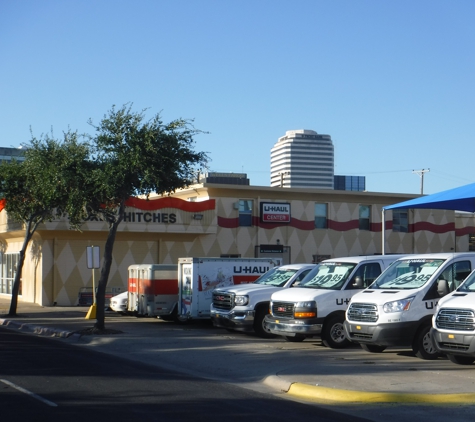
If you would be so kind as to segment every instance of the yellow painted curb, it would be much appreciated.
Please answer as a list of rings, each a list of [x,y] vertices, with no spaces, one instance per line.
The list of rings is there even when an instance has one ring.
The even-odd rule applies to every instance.
[[[413,403],[436,404],[454,404],[469,403],[473,404],[475,401],[475,393],[432,394],[401,393],[381,392],[363,392],[330,388],[298,383],[292,383],[287,393],[290,395],[311,401],[329,401],[346,402],[383,403]]]

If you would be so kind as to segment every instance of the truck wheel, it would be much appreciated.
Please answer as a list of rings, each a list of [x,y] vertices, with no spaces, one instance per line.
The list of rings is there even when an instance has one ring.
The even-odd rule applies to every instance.
[[[285,340],[289,342],[301,342],[305,340],[306,336],[300,335],[296,334],[298,335],[292,336],[284,336]]]
[[[432,342],[430,334],[431,325],[427,324],[422,327],[417,333],[414,339],[413,346],[413,350],[416,356],[421,359],[428,360],[434,360],[441,356],[440,352],[435,348]]]
[[[254,321],[253,324],[253,328],[255,332],[259,337],[264,338],[271,338],[275,337],[275,335],[269,332],[266,328],[264,324],[264,320],[266,315],[268,314],[267,307],[259,307],[255,313]]]
[[[450,361],[457,364],[462,365],[471,365],[475,360],[475,358],[473,358],[469,356],[461,356],[448,354],[447,356]]]
[[[386,348],[385,346],[381,346],[370,344],[366,344],[360,343],[360,345],[362,348],[364,350],[371,353],[382,353]]]
[[[175,306],[173,310],[170,314],[166,315],[163,315],[159,316],[159,319],[164,320],[162,321],[172,322],[176,320],[177,316],[177,309]]]
[[[173,316],[173,321],[176,323],[181,325],[185,325],[190,323],[190,319],[185,315],[182,315],[178,314],[178,312],[177,308],[175,308],[172,314]]]
[[[349,346],[350,342],[346,337],[343,324],[345,319],[341,316],[335,315],[325,322],[323,327],[322,334],[322,339],[324,346],[336,349],[344,348]]]

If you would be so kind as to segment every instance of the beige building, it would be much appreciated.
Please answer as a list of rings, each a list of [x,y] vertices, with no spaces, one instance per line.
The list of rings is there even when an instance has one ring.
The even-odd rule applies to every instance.
[[[201,183],[168,197],[153,197],[149,201],[136,199],[129,201],[123,221],[119,227],[113,253],[114,259],[108,285],[111,295],[126,290],[128,265],[155,263],[165,264],[176,263],[179,257],[282,257],[285,263],[316,262],[329,257],[381,254],[382,250],[382,207],[411,199],[416,195],[346,191],[297,189]],[[84,223],[81,232],[70,230],[65,219],[41,225],[27,251],[23,272],[20,300],[45,305],[74,306],[78,304],[78,295],[81,290],[92,290],[94,276],[97,281],[101,271],[88,268],[87,247],[98,246],[102,255],[108,229],[104,222],[91,220]],[[441,210],[403,210],[385,213],[385,253],[414,253],[464,251],[471,250],[470,236],[475,232],[473,215]],[[22,245],[24,232],[20,226],[9,221],[5,211],[0,211],[1,268],[0,295],[9,295],[19,250]]]

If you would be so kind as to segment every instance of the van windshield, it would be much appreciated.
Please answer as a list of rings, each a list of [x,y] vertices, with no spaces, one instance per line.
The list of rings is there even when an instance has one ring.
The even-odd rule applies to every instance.
[[[405,290],[416,289],[422,287],[445,261],[444,259],[429,259],[405,259],[396,261],[390,265],[387,270],[382,273],[368,289],[392,289]]]
[[[257,284],[266,285],[278,287],[283,287],[287,283],[289,279],[293,277],[298,270],[296,269],[286,269],[279,267],[272,269],[268,271],[260,277],[253,283]]]
[[[459,292],[475,292],[475,271],[473,271],[466,279],[457,290]]]
[[[325,289],[332,290],[340,290],[343,286],[357,264],[355,263],[343,262],[326,262],[320,264],[307,274],[307,275],[301,282],[298,287],[303,288]]]

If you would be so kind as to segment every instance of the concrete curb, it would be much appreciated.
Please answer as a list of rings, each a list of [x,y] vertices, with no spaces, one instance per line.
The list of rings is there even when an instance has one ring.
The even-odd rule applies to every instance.
[[[41,326],[37,326],[26,323],[23,323],[7,319],[0,319],[0,325],[4,326],[8,328],[35,334],[53,337],[58,337],[65,338],[69,337],[75,333],[63,330],[56,329],[52,329]]]
[[[434,394],[406,393],[374,392],[354,391],[315,386],[299,383],[291,383],[287,393],[291,396],[315,402],[323,402],[366,403],[364,404],[374,403],[429,404],[439,405],[444,404],[473,404],[475,401],[475,393]]]
[[[292,383],[283,379],[278,376],[273,375],[267,377],[263,380],[263,384],[283,392],[287,393],[291,387]]]

